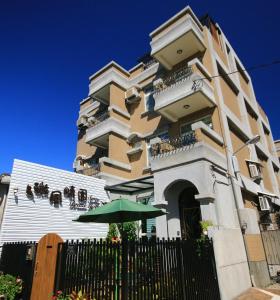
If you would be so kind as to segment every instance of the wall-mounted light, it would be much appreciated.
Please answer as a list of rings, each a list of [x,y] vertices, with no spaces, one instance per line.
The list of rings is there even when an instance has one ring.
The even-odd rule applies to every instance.
[[[180,54],[178,55],[182,54],[183,50],[182,49],[178,49],[177,52],[177,54]]]
[[[19,189],[18,188],[14,188],[13,190],[14,196],[17,196]]]

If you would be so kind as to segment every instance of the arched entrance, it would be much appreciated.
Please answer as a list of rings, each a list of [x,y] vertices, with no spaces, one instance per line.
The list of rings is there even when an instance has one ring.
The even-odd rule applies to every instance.
[[[177,180],[169,185],[165,190],[164,195],[165,199],[167,202],[167,226],[168,236],[171,238],[180,236],[184,239],[196,239],[200,238],[201,234],[201,228],[200,224],[201,218],[201,214],[200,203],[195,199],[195,195],[199,193],[195,185],[189,181],[185,180]]]
[[[200,225],[201,217],[200,203],[195,199],[195,194],[197,194],[197,191],[195,187],[189,187],[184,189],[179,196],[178,201],[180,218],[181,232],[181,237],[184,239],[196,239],[200,238],[202,230]]]

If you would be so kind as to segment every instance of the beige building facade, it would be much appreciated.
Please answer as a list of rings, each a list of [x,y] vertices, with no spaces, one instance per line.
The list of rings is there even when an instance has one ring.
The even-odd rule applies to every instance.
[[[276,154],[280,161],[280,140],[277,140],[274,142],[275,146]]]
[[[230,299],[249,286],[252,280],[261,287],[270,282],[259,227],[263,213],[270,215],[272,210],[277,210],[280,204],[279,195],[279,163],[268,118],[258,103],[250,76],[219,26],[208,15],[199,20],[189,6],[181,11],[150,33],[151,52],[143,57],[132,69],[126,70],[115,62],[111,62],[89,78],[89,94],[80,104],[79,117],[77,121],[78,131],[77,154],[73,164],[76,172],[105,179],[112,198],[119,195],[125,195],[139,199],[150,197],[155,205],[167,211],[167,215],[156,219],[155,230],[158,237],[173,238],[197,238],[201,234],[199,222],[210,221],[209,235],[213,237],[220,286],[224,286],[222,299]],[[234,287],[228,287],[226,280],[240,278]],[[261,275],[255,270],[262,270]]]

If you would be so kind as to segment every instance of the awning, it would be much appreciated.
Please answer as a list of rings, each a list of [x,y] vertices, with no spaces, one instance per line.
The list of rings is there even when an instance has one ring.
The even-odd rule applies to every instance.
[[[152,191],[154,187],[154,180],[153,176],[149,176],[145,177],[142,177],[135,180],[128,181],[113,185],[108,186],[105,186],[105,190],[109,191],[113,193],[127,194],[130,195],[140,194],[145,192]]]

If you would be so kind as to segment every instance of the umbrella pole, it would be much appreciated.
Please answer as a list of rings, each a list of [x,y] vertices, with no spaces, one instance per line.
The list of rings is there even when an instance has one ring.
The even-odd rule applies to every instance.
[[[115,295],[114,299],[117,300],[118,298],[118,269],[117,265],[118,261],[118,253],[119,252],[115,251]],[[116,249],[117,251],[117,248]]]

